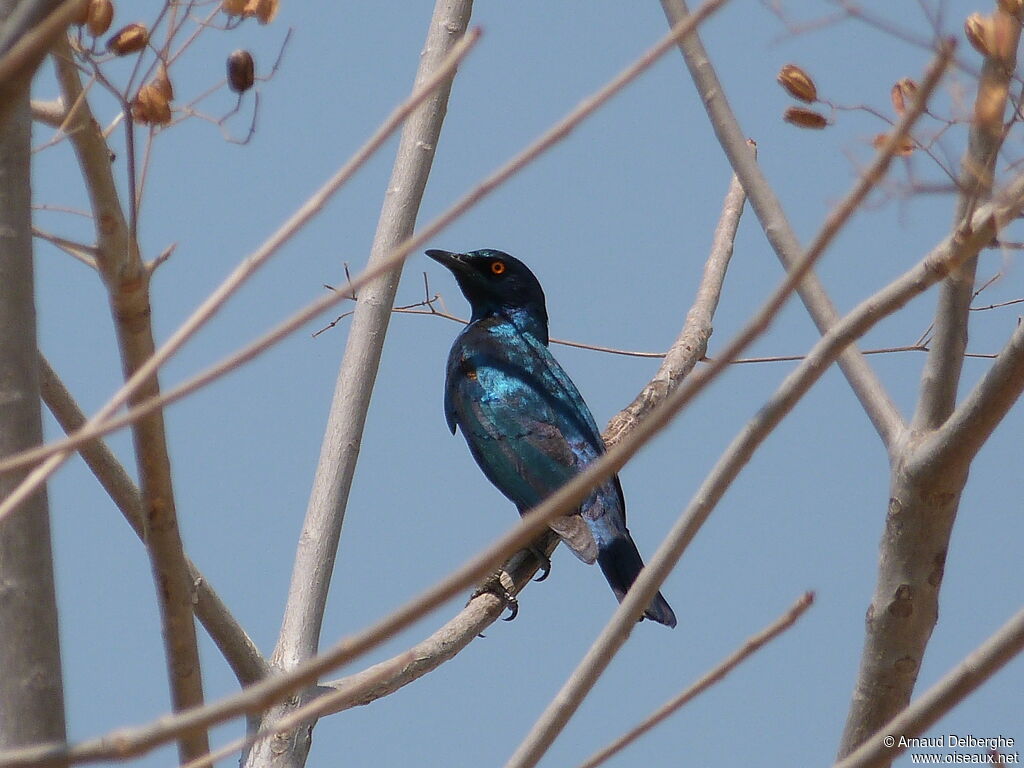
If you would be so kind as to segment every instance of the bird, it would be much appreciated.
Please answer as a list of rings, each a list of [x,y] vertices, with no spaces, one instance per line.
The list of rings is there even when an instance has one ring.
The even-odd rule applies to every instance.
[[[593,416],[572,380],[549,351],[548,318],[544,293],[538,279],[523,262],[500,250],[484,249],[461,253],[432,249],[424,253],[448,269],[471,306],[471,322],[457,335],[447,359],[444,399],[445,420],[453,436],[460,429],[474,459],[489,481],[524,514],[599,459],[606,448]],[[591,492],[575,513],[558,518],[549,524],[579,559],[588,564],[597,562],[620,603],[645,564],[627,528],[624,497],[618,476],[612,476]],[[659,591],[642,616],[669,627],[676,627],[675,613]]]

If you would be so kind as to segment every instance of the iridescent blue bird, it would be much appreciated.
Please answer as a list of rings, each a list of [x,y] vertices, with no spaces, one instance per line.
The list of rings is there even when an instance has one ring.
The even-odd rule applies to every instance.
[[[572,381],[548,350],[548,322],[544,294],[536,277],[521,261],[499,250],[485,249],[462,254],[430,249],[425,253],[451,271],[472,309],[471,321],[454,342],[448,358],[444,402],[446,421],[453,434],[460,428],[477,463],[487,477],[523,514],[566,483],[606,450],[592,414]],[[617,598],[621,601],[644,565],[626,526],[624,498],[618,478],[613,476],[589,495],[576,514],[557,519],[550,526],[579,558],[588,564],[597,561]],[[645,611],[645,617],[674,628],[676,615],[659,592]]]

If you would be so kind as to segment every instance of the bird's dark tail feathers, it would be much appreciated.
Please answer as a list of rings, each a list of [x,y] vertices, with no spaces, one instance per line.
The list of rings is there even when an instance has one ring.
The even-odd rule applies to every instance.
[[[628,535],[614,538],[611,543],[599,549],[598,562],[611,588],[620,602],[643,568],[644,564],[634,542]],[[645,617],[669,627],[675,627],[677,622],[675,614],[659,591],[644,612]]]

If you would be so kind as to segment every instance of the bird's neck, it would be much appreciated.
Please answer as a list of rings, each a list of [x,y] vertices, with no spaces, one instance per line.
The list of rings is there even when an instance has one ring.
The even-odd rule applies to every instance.
[[[511,307],[497,307],[475,308],[470,322],[475,322],[489,320],[501,322],[507,322],[513,325],[521,332],[531,334],[544,345],[548,345],[548,335],[547,316],[544,308],[526,307],[521,306]]]

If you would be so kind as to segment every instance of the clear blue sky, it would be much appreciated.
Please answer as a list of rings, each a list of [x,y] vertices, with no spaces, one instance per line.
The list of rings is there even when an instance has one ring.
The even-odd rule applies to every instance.
[[[888,494],[886,453],[841,375],[831,371],[756,455],[663,587],[681,622],[675,631],[642,624],[542,764],[576,764],[692,681],[811,588],[819,599],[799,625],[610,765],[826,765],[834,756],[857,668]],[[555,149],[438,237],[430,246],[454,250],[494,246],[531,264],[546,289],[553,336],[630,349],[664,351],[676,336],[694,293],[731,174],[678,54],[672,54]],[[226,143],[210,124],[192,120],[158,137],[141,220],[142,246],[151,259],[173,241],[178,250],[155,276],[153,309],[157,337],[164,340],[221,280],[347,158],[410,89],[432,4],[285,3],[273,25],[210,33],[172,70],[180,102],[218,80],[229,51],[248,46],[265,73],[289,27],[295,30],[278,75],[260,86],[259,130],[245,148]],[[310,338],[328,316],[245,368],[166,413],[180,519],[187,550],[266,653],[273,647],[347,326]],[[356,631],[449,572],[514,522],[515,511],[484,479],[441,415],[442,366],[457,326],[431,317],[393,317],[345,524],[322,644]],[[496,625],[455,660],[386,700],[324,720],[316,728],[310,765],[497,765],[505,761],[616,607],[602,576],[559,549],[550,579],[524,591],[517,620]],[[458,75],[420,219],[429,220],[659,38],[667,28],[658,3],[479,3],[473,20],[486,34]],[[825,98],[889,111],[889,87],[902,76],[920,77],[930,52],[853,21],[789,37],[767,3],[734,0],[703,32],[729,97],[799,235],[806,242],[870,156],[870,139],[885,126],[866,112],[842,112],[826,132],[800,131],[779,119],[790,101],[774,81],[780,65],[797,62],[813,73]],[[50,483],[70,737],[75,741],[161,715],[169,708],[153,586],[143,550],[83,464],[76,459]],[[982,452],[971,474],[947,563],[940,618],[919,679],[922,691],[1005,621],[1020,606],[1022,519],[1018,407]],[[343,277],[343,261],[358,271],[367,258],[396,144],[394,140],[163,372],[164,385],[176,383],[242,345]],[[633,534],[644,554],[651,554],[723,449],[792,367],[788,362],[735,367],[622,472]],[[118,386],[120,370],[103,289],[86,267],[42,246],[37,255],[41,347],[87,411],[96,410]],[[848,309],[915,262],[946,234],[954,208],[949,194],[894,201],[878,195],[841,235],[819,273],[840,309]],[[781,278],[777,262],[749,210],[743,219],[711,346],[719,348]],[[644,385],[658,362],[555,348],[602,425]],[[1020,659],[932,730],[1024,740],[1019,703],[1024,664]],[[80,181],[66,146],[37,155],[36,201],[84,208]],[[802,354],[817,337],[803,307],[792,302],[754,352],[765,355]],[[932,292],[868,336],[864,346],[910,345],[930,323]],[[408,262],[398,303],[421,299],[423,271],[454,312],[466,312],[454,283],[440,267],[419,254]],[[901,410],[913,407],[922,354],[871,358]],[[1018,320],[1010,308],[973,316],[971,351],[997,352]],[[1006,273],[983,304],[1024,296],[1016,255],[988,252],[978,274]],[[200,629],[207,696],[236,691],[232,675]],[[365,660],[377,661],[422,639],[462,606],[457,600]],[[916,3],[887,10],[894,22],[927,38],[930,28]],[[932,162],[914,156],[892,178],[944,181]],[[39,226],[87,239],[83,221],[47,211]],[[795,20],[830,13],[832,4],[786,2]],[[971,3],[950,2],[946,29],[958,34]],[[147,767],[173,764],[170,747],[138,762]],[[55,94],[49,69],[36,80],[37,98]],[[975,382],[989,362],[970,360],[963,387]],[[224,92],[206,103],[214,115],[232,106]],[[955,160],[965,132],[955,127],[947,143]],[[237,723],[214,732],[217,745],[241,732]],[[132,461],[123,433],[111,441],[126,462]],[[955,106],[957,75],[939,104]],[[229,124],[243,135],[246,118]]]

